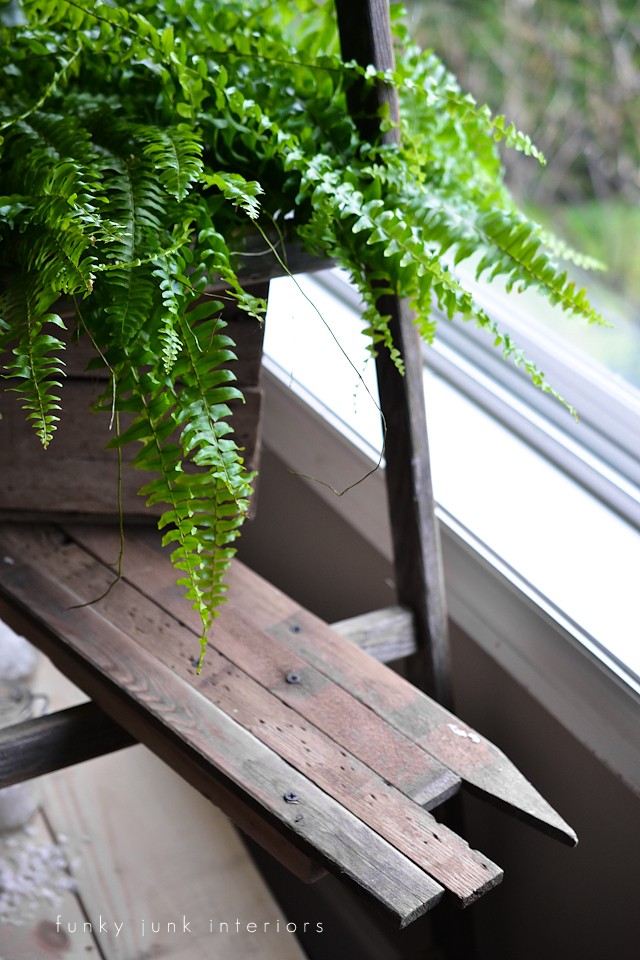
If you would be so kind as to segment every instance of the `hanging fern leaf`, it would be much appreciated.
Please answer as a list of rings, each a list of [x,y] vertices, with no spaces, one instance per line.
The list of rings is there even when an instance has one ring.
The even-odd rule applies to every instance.
[[[167,192],[180,201],[186,197],[192,184],[201,176],[203,168],[202,157],[202,144],[196,132],[183,123],[173,127],[161,128],[149,126],[138,126],[133,133],[145,144],[143,154],[151,160],[163,186]]]
[[[209,185],[215,187],[220,190],[226,199],[245,212],[250,219],[254,220],[259,217],[260,207],[257,197],[264,192],[262,186],[256,181],[247,181],[242,175],[217,172],[206,176],[204,181]]]
[[[183,285],[173,277],[165,260],[161,259],[153,270],[153,276],[160,281],[159,286],[165,313],[162,322],[159,334],[162,352],[162,361],[165,370],[168,374],[173,368],[182,348],[182,342],[178,333],[177,328],[181,311],[184,307],[184,297],[185,289]]]
[[[180,581],[202,620],[202,649],[204,654],[207,632],[224,596],[224,577],[234,552],[231,545],[236,538],[247,511],[253,476],[245,470],[239,450],[231,437],[229,400],[242,400],[241,392],[231,385],[234,376],[226,366],[235,356],[230,349],[231,341],[220,332],[223,324],[211,311],[221,306],[213,302],[191,308],[188,324],[184,318],[178,327],[185,349],[174,365],[171,379],[150,374],[140,376],[137,364],[126,361],[117,404],[127,410],[132,402],[143,409],[130,428],[111,444],[120,446],[135,442],[143,443],[133,463],[137,467],[158,475],[140,490],[149,505],[160,503],[168,505],[159,522],[160,529],[167,529],[162,542],[173,545],[172,562],[185,574]]]
[[[16,281],[0,298],[0,347],[10,351],[11,356],[5,364],[5,376],[18,380],[10,389],[18,394],[23,408],[44,448],[51,442],[59,417],[61,380],[64,375],[64,364],[60,356],[65,346],[61,339],[51,333],[51,326],[64,329],[64,323],[58,315],[47,311],[52,298],[39,288],[33,277],[25,276]]]

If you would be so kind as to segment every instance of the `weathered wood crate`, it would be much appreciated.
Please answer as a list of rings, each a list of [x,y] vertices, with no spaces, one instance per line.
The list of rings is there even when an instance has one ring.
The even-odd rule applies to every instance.
[[[108,371],[87,370],[88,360],[95,355],[85,337],[69,343],[65,353],[66,375],[62,385],[60,422],[48,449],[43,449],[21,406],[10,380],[0,383],[0,443],[3,453],[2,476],[0,484],[0,517],[38,520],[72,516],[111,520],[118,517],[118,464],[116,451],[104,449],[114,435],[110,412],[93,413],[92,407],[109,386]],[[264,325],[229,304],[224,311],[227,332],[237,345],[238,360],[231,366],[246,402],[232,402],[234,437],[250,469],[256,469],[259,461],[262,408],[260,378]],[[149,508],[137,492],[152,476],[129,465],[137,452],[134,446],[124,450],[121,493],[123,515],[130,520],[156,520],[164,508],[161,503]],[[268,281],[264,281],[253,289],[257,296],[267,297]]]

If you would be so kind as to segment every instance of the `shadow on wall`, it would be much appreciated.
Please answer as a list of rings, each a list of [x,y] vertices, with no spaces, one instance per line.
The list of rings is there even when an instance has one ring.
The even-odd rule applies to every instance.
[[[284,463],[267,449],[262,450],[255,516],[245,524],[238,546],[239,559],[329,623],[394,604],[395,598],[391,564],[373,549],[367,541],[345,525],[327,503],[315,494],[309,483],[289,471]]]

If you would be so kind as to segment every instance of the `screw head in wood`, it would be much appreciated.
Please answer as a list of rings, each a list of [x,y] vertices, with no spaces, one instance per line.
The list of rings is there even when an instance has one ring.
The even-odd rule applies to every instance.
[[[300,796],[293,791],[289,791],[284,794],[284,800],[288,803],[300,803]]]
[[[287,683],[292,684],[297,684],[301,682],[301,678],[300,674],[294,671],[291,671],[286,674],[285,678]]]

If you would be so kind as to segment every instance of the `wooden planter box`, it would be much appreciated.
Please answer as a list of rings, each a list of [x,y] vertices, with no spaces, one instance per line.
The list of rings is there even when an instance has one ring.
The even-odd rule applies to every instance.
[[[117,492],[117,453],[103,448],[114,435],[110,430],[110,414],[94,414],[90,407],[104,391],[107,377],[85,369],[89,358],[94,355],[87,344],[77,343],[69,346],[65,354],[66,376],[63,384],[60,422],[48,450],[43,449],[8,381],[0,382],[0,448],[3,452],[0,485],[0,519],[45,520],[80,518],[112,521],[118,517]],[[225,331],[235,342],[238,359],[233,365],[237,385],[247,401],[232,403],[234,437],[250,470],[259,468],[263,396],[260,380],[264,325],[240,312],[230,300],[223,313],[228,325]],[[238,276],[243,287],[258,297],[267,298],[270,280],[283,274],[282,266],[260,238],[238,237],[233,246],[244,249],[245,255]],[[165,509],[161,503],[149,508],[137,493],[154,475],[129,466],[137,451],[124,449],[123,453],[122,492],[123,517],[128,521],[155,521]],[[311,273],[336,266],[333,261],[309,255],[297,242],[285,242],[286,249],[280,251],[290,274]],[[216,293],[225,289],[219,282],[210,288]],[[279,245],[280,239],[274,236],[271,243]]]
[[[0,443],[3,451],[0,487],[0,519],[45,520],[71,517],[112,520],[118,515],[117,487],[118,477],[117,452],[104,448],[113,435],[109,413],[95,413],[90,409],[108,385],[108,375],[85,369],[92,352],[86,342],[70,344],[65,354],[66,376],[62,386],[60,422],[48,449],[44,451],[8,380],[0,392]],[[232,403],[234,439],[244,451],[245,461],[251,469],[257,468],[260,450],[260,431],[262,408],[260,377],[264,325],[231,306],[225,308],[226,331],[237,344],[238,361],[232,365],[246,402]],[[137,492],[153,475],[129,465],[137,450],[123,449],[122,493],[123,515],[128,521],[155,520],[165,509],[161,503],[148,508]],[[267,297],[267,282],[254,289],[255,295]]]

